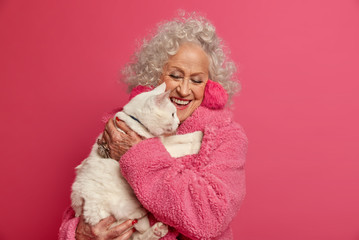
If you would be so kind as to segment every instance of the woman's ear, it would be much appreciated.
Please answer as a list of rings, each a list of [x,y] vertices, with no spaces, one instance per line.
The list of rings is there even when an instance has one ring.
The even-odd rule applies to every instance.
[[[201,104],[201,106],[203,106],[210,109],[223,109],[226,104],[228,99],[228,95],[225,89],[217,82],[211,81],[213,80],[208,79],[205,89],[204,94],[204,98]]]

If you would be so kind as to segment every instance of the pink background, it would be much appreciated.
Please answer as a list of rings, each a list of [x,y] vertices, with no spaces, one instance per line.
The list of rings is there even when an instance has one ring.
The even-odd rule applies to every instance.
[[[241,210],[233,223],[235,239],[252,240],[359,240],[359,96],[359,0],[291,0],[173,1],[162,0],[148,1],[100,1],[78,0],[48,1],[44,0],[22,1],[2,0],[0,4],[0,88],[1,130],[0,173],[1,186],[0,209],[0,239],[56,239],[62,213],[69,204],[70,187],[74,177],[73,168],[87,155],[95,137],[103,128],[102,117],[104,113],[124,104],[127,99],[126,86],[117,83],[120,68],[129,60],[138,40],[147,34],[159,21],[171,18],[178,8],[203,12],[215,25],[232,52],[232,57],[239,65],[243,91],[235,100],[235,119],[243,125],[250,140],[247,165],[247,196]]]

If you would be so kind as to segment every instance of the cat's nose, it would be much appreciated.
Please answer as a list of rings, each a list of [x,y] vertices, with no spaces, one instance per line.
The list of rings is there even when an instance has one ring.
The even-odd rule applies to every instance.
[[[176,130],[178,125],[174,125],[176,126],[172,126],[166,129],[167,134],[168,133],[172,133]]]

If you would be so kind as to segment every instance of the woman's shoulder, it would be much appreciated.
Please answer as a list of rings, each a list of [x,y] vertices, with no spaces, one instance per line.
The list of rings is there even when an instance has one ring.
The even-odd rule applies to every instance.
[[[180,126],[178,130],[180,134],[197,131],[203,131],[210,128],[213,129],[219,129],[228,126],[236,128],[242,128],[239,124],[233,121],[233,115],[232,111],[226,108],[220,109],[215,110],[200,106],[194,111],[192,115],[185,120]]]
[[[233,116],[233,114],[231,110],[227,108],[216,109],[212,109],[205,107],[200,106],[194,113],[194,117],[207,123],[209,123],[221,125],[226,125],[230,122],[232,122]]]

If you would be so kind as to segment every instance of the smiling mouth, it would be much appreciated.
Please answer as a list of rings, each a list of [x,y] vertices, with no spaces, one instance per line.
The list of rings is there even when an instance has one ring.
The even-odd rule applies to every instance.
[[[170,98],[172,102],[178,109],[181,109],[186,108],[191,101],[191,100],[182,99],[171,97],[173,98]]]

